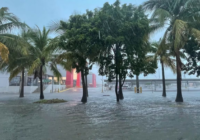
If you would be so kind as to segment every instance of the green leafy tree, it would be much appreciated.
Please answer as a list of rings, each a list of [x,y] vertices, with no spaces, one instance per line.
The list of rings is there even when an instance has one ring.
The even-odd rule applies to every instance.
[[[96,18],[95,14],[91,11],[87,11],[86,14],[80,15],[72,15],[67,22],[61,21],[60,22],[56,28],[55,27],[53,28],[57,30],[55,31],[61,32],[61,35],[58,37],[59,41],[58,49],[62,50],[62,53],[58,56],[60,60],[62,60],[67,67],[65,68],[71,68],[76,69],[77,73],[81,72],[82,85],[83,89],[83,95],[81,100],[83,103],[87,102],[88,93],[87,84],[87,76],[89,73],[89,71],[92,67],[98,54],[98,47],[99,47],[96,43],[99,38],[98,32],[94,25],[96,23],[93,21],[95,17]]]
[[[127,4],[121,5],[118,0],[113,4],[105,3],[103,7],[99,11],[98,29],[100,30],[102,43],[101,41],[102,50],[100,56],[100,65],[99,74],[107,76],[109,81],[115,79],[116,81],[115,90],[116,96],[116,100],[123,99],[122,89],[123,83],[127,76],[131,75],[127,70],[131,68],[131,64],[134,59],[135,55],[143,52],[145,50],[142,47],[145,41],[143,40],[148,40],[148,34],[150,29],[149,26],[149,22],[146,16],[140,7],[137,8],[132,5],[125,5]],[[119,88],[119,95],[118,92],[118,86]]]
[[[200,67],[199,63],[200,59],[200,51],[199,53],[200,47],[199,49],[200,43],[199,45],[200,38],[197,37],[196,34],[193,34],[188,36],[188,39],[184,47],[184,53],[186,53],[186,58],[187,62],[186,63],[183,67],[183,71],[184,69],[185,73],[189,73],[189,75],[193,74],[197,74],[196,75],[198,78],[200,74]],[[199,27],[200,23],[199,25],[200,21],[200,18],[196,16],[195,17],[194,16],[195,20],[195,21],[191,23],[193,27],[194,26],[197,30],[200,30],[200,25]]]
[[[136,81],[137,93],[139,93],[139,75],[143,72],[145,76],[149,74],[150,73],[155,73],[155,68],[156,70],[157,66],[153,57],[149,56],[148,55],[152,48],[149,43],[149,36],[152,31],[154,28],[154,26],[149,26],[149,21],[144,13],[144,11],[141,6],[140,7],[139,6],[135,12],[134,22],[135,21],[137,21],[136,24],[135,34],[138,36],[133,39],[127,40],[126,42],[131,45],[134,45],[134,47],[130,47],[127,52],[129,61],[130,63],[130,69],[133,75],[136,75]]]
[[[199,49],[200,51],[200,45],[198,41],[195,37],[191,36],[189,40],[187,42],[185,46],[185,51],[184,51],[187,55],[187,62],[184,66],[183,69],[185,72],[186,74],[188,71],[189,75],[193,74],[194,75],[195,73],[198,78],[200,74],[200,64],[199,66],[200,58],[200,54]]]
[[[136,83],[137,93],[139,93],[139,76],[142,72],[143,73],[145,77],[146,76],[149,74],[155,73],[157,68],[157,65],[156,60],[153,56],[149,56],[148,53],[153,49],[148,45],[144,45],[143,48],[144,46],[144,51],[140,53],[133,55],[135,56],[130,59],[133,61],[129,61],[132,63],[130,63],[131,65],[130,69],[132,74],[135,75],[136,75]]]
[[[200,1],[198,0],[147,0],[143,5],[144,9],[153,11],[152,17],[151,20],[155,30],[156,30],[165,26],[163,25],[169,24],[169,25],[166,30],[163,38],[161,44],[165,44],[170,43],[170,48],[169,48],[173,53],[176,58],[177,88],[177,93],[176,102],[183,102],[182,92],[181,85],[181,76],[182,64],[180,56],[180,53],[188,39],[187,35],[192,34],[196,35],[194,36],[199,36],[199,31],[194,28],[188,24],[192,22],[196,19],[194,18],[199,16],[200,6]]]

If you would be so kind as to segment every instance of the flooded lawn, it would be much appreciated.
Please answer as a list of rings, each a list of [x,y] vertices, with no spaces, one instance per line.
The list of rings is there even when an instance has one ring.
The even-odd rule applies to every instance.
[[[101,89],[96,89],[89,89],[89,96],[87,105],[80,102],[81,96],[81,89],[75,89],[69,90],[63,93],[46,94],[44,98],[49,99],[57,98],[67,100],[68,102],[57,104],[38,104],[32,103],[40,99],[38,94],[25,95],[25,99],[19,99],[17,95],[12,95],[0,94],[0,140],[200,140],[200,92],[183,92],[184,103],[178,104],[174,102],[175,98],[175,92],[168,93],[167,98],[161,98],[161,92],[147,92],[140,94],[136,94],[132,91],[124,91],[125,99],[119,103],[116,103],[114,91],[108,91],[101,94]]]

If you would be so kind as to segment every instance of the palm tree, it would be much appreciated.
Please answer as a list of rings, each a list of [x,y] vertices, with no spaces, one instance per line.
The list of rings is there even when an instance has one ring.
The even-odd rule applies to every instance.
[[[8,31],[10,31],[15,28],[20,28],[25,26],[25,24],[21,23],[17,17],[11,13],[8,12],[8,8],[7,7],[4,7],[0,8],[0,55],[3,60],[6,61],[8,58],[9,51],[7,47],[5,46],[14,46],[13,42],[16,36],[14,35],[8,34]]]
[[[161,64],[162,70],[162,77],[163,87],[163,91],[162,96],[165,97],[166,97],[166,92],[165,77],[165,73],[164,66],[169,67],[171,68],[174,73],[175,73],[176,70],[174,60],[171,58],[172,54],[168,51],[166,46],[161,46],[160,43],[161,41],[157,42],[153,42],[152,45],[154,48],[155,46],[155,58],[159,60]]]
[[[10,74],[9,80],[11,80],[20,73],[21,73],[22,77],[21,76],[20,89],[19,97],[24,97],[24,76],[25,68],[29,66],[30,64],[30,62],[27,58],[26,60],[27,56],[27,55],[24,54],[20,51],[22,50],[16,49],[12,49],[14,50],[9,49],[10,54],[8,58],[9,59],[8,62],[6,62],[2,60],[0,62],[0,70],[3,71],[9,72]]]
[[[177,82],[177,91],[176,102],[183,102],[182,92],[181,87],[181,73],[182,63],[180,57],[181,50],[184,46],[187,40],[187,35],[193,33],[197,34],[195,35],[200,34],[198,30],[196,30],[190,26],[189,27],[189,23],[195,20],[196,15],[199,15],[200,7],[200,1],[198,0],[149,0],[142,5],[144,9],[153,11],[152,17],[151,18],[152,24],[155,28],[154,29],[156,30],[165,26],[166,25],[168,25],[163,38],[161,42],[161,44],[166,44],[166,42],[170,43],[170,48],[169,48],[173,53],[175,55],[176,61]]]
[[[30,45],[27,39],[28,31],[23,29],[21,35],[18,36],[18,41],[14,43],[17,46],[13,47],[9,45],[8,44],[8,48],[10,55],[8,56],[8,60],[6,63],[4,60],[0,60],[0,70],[3,71],[9,72],[10,74],[9,80],[11,80],[21,72],[22,78],[21,76],[20,89],[19,97],[24,97],[24,73],[26,68],[28,68],[31,62],[31,60],[26,58],[28,58],[28,50],[30,46]]]
[[[30,40],[30,41],[32,45],[29,50],[29,57],[28,59],[32,60],[32,63],[28,71],[28,74],[34,74],[34,78],[39,78],[40,82],[40,99],[44,99],[43,88],[43,75],[45,72],[46,67],[49,67],[50,69],[53,73],[58,79],[62,76],[61,75],[57,68],[56,61],[56,55],[52,54],[54,53],[54,50],[51,49],[51,39],[49,38],[49,34],[50,30],[47,30],[44,26],[42,32],[37,26],[37,28],[30,31],[30,36],[29,34]]]

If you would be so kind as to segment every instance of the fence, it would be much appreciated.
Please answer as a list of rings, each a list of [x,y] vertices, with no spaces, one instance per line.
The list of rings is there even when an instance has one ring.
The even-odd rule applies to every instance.
[[[139,80],[139,87],[142,87],[142,90],[145,91],[162,91],[163,87],[162,80],[160,79],[141,79],[143,80]],[[200,90],[200,79],[183,79],[182,82],[182,90],[185,91],[196,91]],[[167,79],[165,80],[166,86],[166,91],[176,91],[177,89],[176,79]],[[136,87],[136,81],[134,80],[126,80],[124,84],[123,88],[129,90],[134,90],[134,87]],[[109,86],[113,87],[112,88],[112,90],[115,86],[115,81],[109,82],[106,80],[105,79],[106,85],[106,89]]]

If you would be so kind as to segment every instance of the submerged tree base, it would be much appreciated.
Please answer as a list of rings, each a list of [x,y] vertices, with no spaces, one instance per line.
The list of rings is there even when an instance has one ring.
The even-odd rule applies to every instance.
[[[41,100],[33,103],[49,104],[58,103],[68,102],[62,99],[51,99],[49,100]]]
[[[183,102],[183,99],[176,99],[175,102],[181,102],[179,103]]]
[[[82,98],[81,101],[83,103],[87,103],[87,98]]]

